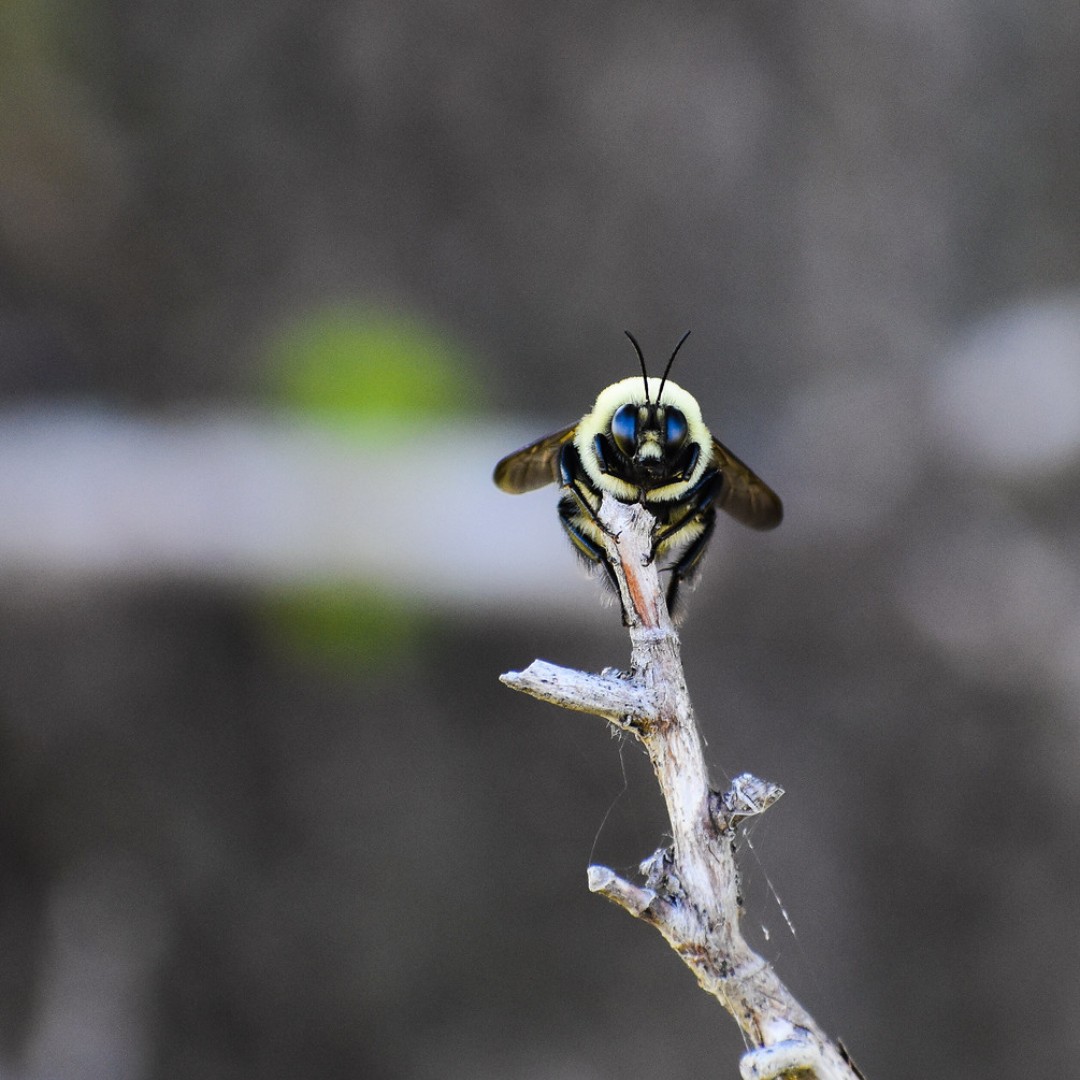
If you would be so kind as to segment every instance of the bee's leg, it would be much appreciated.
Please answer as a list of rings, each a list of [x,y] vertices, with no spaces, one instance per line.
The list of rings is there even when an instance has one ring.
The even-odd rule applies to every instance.
[[[678,477],[681,480],[685,480],[693,471],[700,457],[701,447],[699,443],[693,443],[684,455],[685,460],[682,464]]]
[[[605,473],[609,473],[610,469],[607,460],[607,455],[604,437],[598,433],[594,438],[593,443],[594,451],[601,469]]]
[[[684,581],[691,581],[698,569],[709,540],[715,528],[716,512],[711,506],[707,506],[698,517],[703,526],[702,531],[687,548],[671,568],[671,578],[667,593],[668,611],[674,615],[677,608],[677,599],[680,585]]]
[[[559,502],[558,511],[561,524],[576,549],[586,558],[594,562],[604,562],[605,553],[602,547],[596,543],[574,519],[585,506],[578,495],[570,489]]]
[[[718,470],[710,469],[703,476],[687,493],[684,500],[690,507],[687,513],[678,518],[674,522],[658,527],[654,535],[651,556],[654,560],[661,544],[673,536],[695,517],[708,511],[714,519],[715,515],[711,508],[723,489],[723,475]]]
[[[578,512],[580,498],[571,488],[569,493],[560,500],[558,511],[561,524],[578,553],[588,560],[603,566],[609,582],[617,591],[617,581],[603,548],[592,539],[574,519]]]
[[[571,493],[581,508],[592,520],[598,529],[610,536],[613,535],[599,519],[597,512],[586,497],[577,479],[578,472],[583,471],[576,448],[572,442],[567,442],[562,448],[559,457],[560,481],[564,489]],[[603,559],[602,553],[598,558]]]

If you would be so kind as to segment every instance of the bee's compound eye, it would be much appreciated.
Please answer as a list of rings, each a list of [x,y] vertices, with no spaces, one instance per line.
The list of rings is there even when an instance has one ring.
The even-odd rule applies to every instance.
[[[614,414],[611,421],[611,436],[620,452],[627,457],[632,457],[636,451],[638,428],[638,406],[629,403],[620,407]]]
[[[685,442],[688,435],[688,426],[685,416],[679,409],[669,408],[666,413],[665,438],[668,451],[679,451]]]

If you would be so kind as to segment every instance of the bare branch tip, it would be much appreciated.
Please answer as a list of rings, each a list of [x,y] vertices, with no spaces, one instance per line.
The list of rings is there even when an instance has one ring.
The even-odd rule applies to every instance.
[[[780,785],[758,778],[749,773],[744,773],[734,779],[729,790],[724,793],[714,793],[711,797],[711,810],[717,828],[722,832],[735,827],[746,818],[762,814],[786,793]]]
[[[636,917],[641,917],[656,899],[656,894],[651,890],[640,887],[620,877],[608,867],[597,865],[588,867],[588,883],[590,891],[603,896],[627,910]]]

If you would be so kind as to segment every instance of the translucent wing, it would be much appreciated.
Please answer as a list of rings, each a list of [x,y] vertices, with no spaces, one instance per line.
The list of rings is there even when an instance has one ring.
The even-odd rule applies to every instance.
[[[559,481],[559,454],[564,444],[573,438],[578,423],[544,437],[508,455],[495,466],[493,480],[499,488],[509,493],[525,493]]]
[[[712,465],[722,473],[724,480],[723,488],[717,503],[721,509],[741,523],[755,529],[764,530],[775,528],[782,520],[783,508],[780,498],[738,458],[714,438]]]

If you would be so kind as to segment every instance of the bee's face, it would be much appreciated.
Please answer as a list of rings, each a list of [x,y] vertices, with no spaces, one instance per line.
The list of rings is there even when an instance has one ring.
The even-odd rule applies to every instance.
[[[650,379],[647,398],[643,379],[632,377],[610,386],[600,394],[592,411],[580,422],[575,440],[583,465],[596,488],[606,488],[621,498],[632,497],[632,492],[650,489],[653,498],[672,499],[689,488],[700,476],[710,455],[701,451],[711,445],[711,437],[702,420],[699,406],[693,396],[668,380],[660,397],[660,380]]]
[[[678,407],[655,403],[645,404],[628,403],[619,407],[611,417],[609,436],[619,454],[629,462],[634,470],[655,480],[679,471],[678,463],[684,455],[689,432],[686,417]]]

